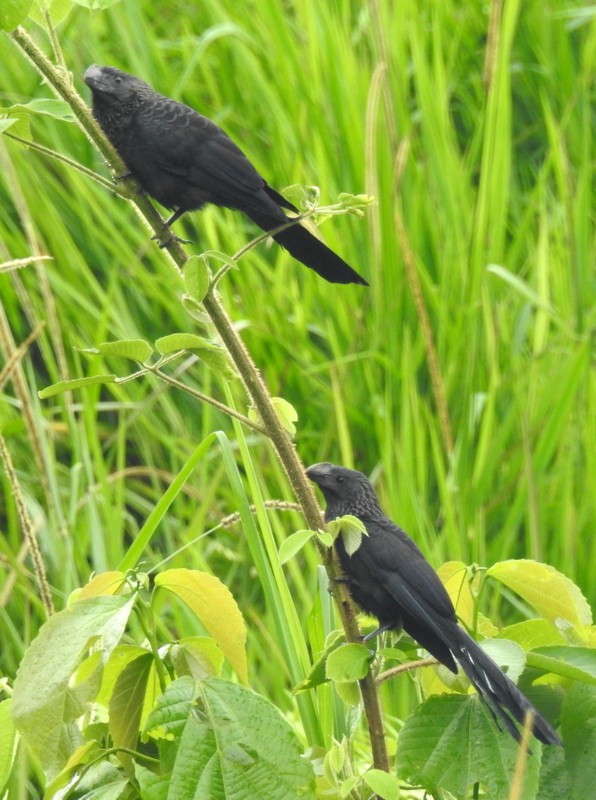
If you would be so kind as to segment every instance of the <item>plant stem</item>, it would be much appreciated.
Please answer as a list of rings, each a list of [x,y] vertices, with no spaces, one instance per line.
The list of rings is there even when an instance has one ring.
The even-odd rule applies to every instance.
[[[202,303],[206,311],[238,370],[247,392],[258,412],[267,435],[271,440],[283,468],[302,508],[309,527],[316,530],[324,527],[324,522],[312,488],[292,442],[280,421],[261,375],[218,298],[213,285]],[[68,81],[63,71],[52,64],[20,26],[11,34],[14,40],[59,95],[69,103],[82,128],[114,170],[120,174],[126,174],[125,165],[92,117],[87,106]],[[380,770],[390,771],[378,695],[373,676],[369,674],[359,682],[369,731],[374,766]],[[359,634],[354,606],[344,584],[336,583],[334,594],[348,641],[357,641]],[[130,198],[157,233],[163,232],[164,222],[134,180],[128,179],[124,183],[131,188]],[[315,541],[322,561],[328,573],[331,582],[342,573],[334,551],[326,548],[319,542]],[[180,270],[188,259],[178,242],[173,237],[163,246]]]

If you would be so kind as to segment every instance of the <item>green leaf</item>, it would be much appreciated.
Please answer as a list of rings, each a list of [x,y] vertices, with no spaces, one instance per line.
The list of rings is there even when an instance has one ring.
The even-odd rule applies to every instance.
[[[289,536],[282,542],[278,552],[280,564],[284,564],[285,563],[295,556],[316,533],[311,530],[301,530]]]
[[[529,665],[539,668],[547,672],[551,672],[586,684],[596,685],[596,649],[568,646],[552,646],[537,649],[528,654],[527,661]]]
[[[338,682],[334,683],[335,691],[344,703],[354,707],[358,707],[361,701],[361,697],[358,683],[354,681],[355,682]]]
[[[510,286],[523,298],[536,307],[546,311],[553,316],[557,315],[553,308],[547,303],[524,281],[519,277],[500,265],[491,264],[486,267],[488,272],[496,275]]]
[[[216,372],[229,379],[237,379],[238,375],[234,369],[227,355],[223,349],[218,346],[214,348],[201,350],[200,359],[210,368]]]
[[[507,586],[522,597],[544,617],[553,621],[564,619],[577,626],[592,624],[592,615],[590,607],[580,590],[571,580],[551,566],[531,560],[520,559],[498,562],[487,570],[487,574]]]
[[[82,769],[92,761],[97,760],[104,752],[97,741],[90,741],[77,747],[61,772],[50,782],[45,786],[44,800],[52,800],[64,796],[64,790],[82,770]]]
[[[342,745],[337,744],[331,747],[327,753],[324,760],[324,770],[325,774],[328,778],[330,784],[334,783],[338,775],[342,773],[346,759],[346,751]]]
[[[298,419],[298,414],[292,405],[284,399],[280,397],[271,397],[272,404],[281,423],[285,430],[293,437],[296,435],[296,428],[294,424]]]
[[[132,339],[128,340],[120,340],[109,342],[100,343],[97,347],[92,350],[84,351],[91,353],[96,352],[102,355],[117,356],[138,362],[143,363],[149,359],[153,352],[153,349],[147,341],[140,339]]]
[[[138,781],[140,788],[140,796],[145,800],[168,800],[168,796],[170,780],[170,775],[156,775],[154,772],[135,762],[135,775]]]
[[[201,360],[209,367],[215,371],[229,378],[238,378],[237,374],[233,368],[224,349],[216,343],[194,334],[176,333],[159,338],[155,343],[156,349],[163,355],[180,350],[197,351]]]
[[[110,654],[104,665],[101,687],[94,701],[108,708],[116,685],[123,670],[131,663],[147,655],[149,651],[145,646],[126,644],[119,644]]]
[[[331,534],[327,531],[320,530],[315,532],[316,536],[319,540],[325,547],[330,548],[333,546],[333,538]]]
[[[13,718],[20,733],[42,765],[46,775],[51,777],[60,771],[76,746],[81,743],[81,733],[72,722],[86,711],[86,703],[93,697],[85,697],[77,687],[70,686],[70,680],[82,658],[91,646],[104,664],[122,636],[134,603],[134,596],[130,598],[103,596],[80,601],[55,614],[44,624],[23,657],[14,686],[13,703]]]
[[[231,592],[218,578],[203,572],[181,568],[167,570],[157,576],[155,582],[156,586],[166,589],[180,598],[193,612],[216,642],[224,655],[243,683],[247,684],[246,641],[246,629],[243,617]]]
[[[162,519],[198,464],[208,451],[216,437],[216,433],[211,433],[196,447],[148,517],[118,566],[119,569],[125,572],[133,568],[142,555]]]
[[[370,664],[374,657],[374,654],[362,644],[349,643],[341,646],[329,654],[326,665],[326,673],[328,678],[336,682],[352,682],[364,678],[368,672]]]
[[[532,650],[539,647],[553,645],[563,645],[567,642],[552,621],[544,619],[530,619],[506,627],[497,634],[497,638],[503,638],[517,643],[527,651]]]
[[[208,350],[221,352],[220,346],[204,338],[194,334],[186,333],[173,333],[160,338],[155,342],[155,346],[158,352],[163,355],[182,350],[194,350],[203,351]]]
[[[512,737],[497,728],[488,710],[477,695],[471,696],[453,694],[432,697],[423,702],[408,719],[399,734],[396,758],[396,772],[401,779],[420,785],[430,793],[450,792],[455,797],[468,797],[468,788],[478,782],[485,785],[492,800],[507,800],[519,747]],[[538,777],[540,743],[532,741],[533,754],[528,757],[524,785],[520,797],[530,800],[536,796]]]
[[[16,731],[11,713],[12,707],[12,699],[8,698],[0,702],[0,796],[4,796],[3,790],[10,776],[16,751]]]
[[[3,0],[0,4],[0,30],[9,31],[13,30],[25,20],[32,4],[32,0]]]
[[[74,122],[76,118],[69,104],[65,101],[54,98],[41,98],[34,99],[25,104],[16,104],[8,108],[8,112],[17,111],[22,111],[29,114],[38,114],[50,116],[56,119],[70,122]]]
[[[220,677],[224,656],[221,650],[213,639],[206,637],[195,636],[185,638],[180,640],[170,648],[169,654],[178,677],[188,675],[198,680],[208,677]]]
[[[588,798],[593,796],[596,783],[596,735],[596,687],[579,684],[575,684],[571,688],[564,702],[561,720],[563,737],[565,744],[565,756],[567,771],[571,785],[568,798]]]
[[[204,259],[191,257],[185,265],[183,269],[184,282],[187,294],[197,302],[202,302],[208,290],[211,277],[209,268]]]
[[[136,749],[138,736],[140,728],[144,699],[151,668],[153,664],[153,654],[146,652],[129,663],[120,673],[115,683],[109,704],[109,730],[115,747],[119,748]],[[119,752],[118,757],[127,771],[132,771],[132,757],[127,753]]]
[[[384,800],[397,800],[400,796],[400,783],[396,776],[379,769],[371,769],[363,774],[363,780],[376,795]]]
[[[329,634],[325,649],[317,658],[313,664],[307,677],[299,684],[294,688],[294,693],[311,689],[324,683],[329,681],[326,671],[326,665],[329,654],[341,646],[344,642],[344,634],[340,631],[336,631]]]
[[[363,535],[368,535],[365,525],[360,519],[352,515],[345,515],[327,523],[327,528],[334,540],[340,534],[342,535],[344,546],[348,555],[352,555],[360,546]]]
[[[147,731],[166,747],[172,736],[180,740],[172,768],[168,798],[179,800],[189,797],[222,800],[233,796],[235,800],[290,800],[294,798],[314,800],[312,767],[302,757],[300,743],[289,724],[271,703],[245,687],[215,678],[210,678],[195,684],[189,677],[175,680],[167,689],[147,721]]]
[[[40,399],[44,399],[67,392],[89,386],[107,384],[115,382],[118,377],[114,374],[103,374],[101,375],[91,376],[68,380],[58,382],[39,391],[38,395]]]
[[[30,11],[29,18],[35,21],[41,27],[45,29],[46,25],[45,17],[43,11],[50,10],[51,19],[55,27],[66,18],[73,5],[73,0],[36,0],[34,6]]]

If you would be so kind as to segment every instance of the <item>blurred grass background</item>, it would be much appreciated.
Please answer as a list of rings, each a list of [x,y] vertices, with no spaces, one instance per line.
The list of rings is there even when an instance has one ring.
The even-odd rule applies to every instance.
[[[271,185],[317,184],[323,205],[345,192],[373,194],[379,201],[363,220],[345,215],[322,226],[324,239],[370,281],[371,288],[330,286],[275,246],[254,249],[221,286],[223,299],[274,395],[282,395],[299,413],[297,446],[304,463],[331,460],[372,473],[387,512],[413,536],[436,567],[449,558],[486,565],[513,556],[547,561],[575,581],[593,604],[596,597],[596,399],[593,359],[595,247],[591,202],[593,121],[590,108],[596,46],[593,10],[579,2],[504,3],[496,37],[488,35],[490,15],[497,4],[441,2],[270,0],[141,3],[125,0],[100,13],[75,6],[58,28],[68,67],[85,98],[82,74],[90,63],[117,65],[212,118],[243,148]],[[236,442],[230,420],[150,378],[39,402],[36,391],[61,378],[130,369],[127,363],[88,358],[76,350],[117,338],[154,338],[195,328],[180,304],[182,283],[127,204],[72,170],[4,138],[0,142],[0,261],[47,253],[54,259],[0,277],[3,312],[17,344],[42,320],[46,326],[22,363],[22,391],[12,381],[1,387],[0,420],[39,537],[58,607],[91,572],[115,568],[145,519],[196,445],[211,431],[221,427]],[[248,621],[251,684],[291,714],[296,664],[290,665],[240,525],[213,531],[168,564],[212,571],[230,587]],[[8,483],[0,474],[0,613],[3,671],[11,676],[43,618]],[[239,506],[217,447],[212,448],[163,520],[144,561],[147,568],[212,528]],[[209,208],[178,223],[177,231],[193,239],[189,254],[215,248],[232,254],[258,232],[239,213]],[[3,107],[52,94],[6,34],[0,44],[0,100]],[[317,593],[317,554],[309,548],[284,570],[306,637],[328,601]],[[108,174],[80,129],[42,115],[33,121],[36,140]],[[428,352],[403,255],[405,235],[436,348],[453,448],[449,453],[430,376]],[[262,439],[246,435],[263,498],[293,499],[280,467]],[[177,377],[224,400],[221,380],[190,360]],[[268,514],[277,541],[304,525],[298,513],[285,511]],[[406,715],[413,694],[384,689],[388,713]],[[494,599],[491,612],[510,620],[511,606]],[[49,54],[46,35],[32,23],[30,31]],[[321,742],[334,723],[320,711]]]

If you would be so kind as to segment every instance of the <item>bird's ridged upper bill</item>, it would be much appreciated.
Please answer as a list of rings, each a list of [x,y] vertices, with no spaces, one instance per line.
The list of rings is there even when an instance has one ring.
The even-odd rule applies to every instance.
[[[313,482],[317,483],[321,479],[329,475],[334,466],[328,462],[321,462],[311,466],[306,469],[306,474]]]
[[[101,90],[102,80],[102,68],[94,63],[85,71],[84,76],[84,81],[89,87],[93,89],[97,89]]]

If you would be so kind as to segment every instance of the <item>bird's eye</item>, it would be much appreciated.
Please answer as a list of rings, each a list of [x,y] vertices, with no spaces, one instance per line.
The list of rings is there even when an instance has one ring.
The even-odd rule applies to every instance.
[[[344,476],[337,476],[336,480],[340,483],[343,483],[345,479]]]
[[[115,77],[114,81],[116,84],[120,84],[122,82],[122,78],[118,76],[116,77]]]

